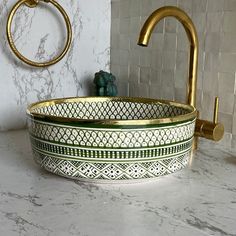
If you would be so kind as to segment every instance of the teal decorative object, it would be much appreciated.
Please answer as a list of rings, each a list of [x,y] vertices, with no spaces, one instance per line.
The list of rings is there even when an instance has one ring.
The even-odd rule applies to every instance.
[[[96,95],[99,96],[117,96],[118,92],[117,90],[117,86],[115,84],[115,80],[116,80],[115,76],[110,73],[100,70],[102,71],[98,71],[100,72],[95,73],[94,83],[96,86]]]

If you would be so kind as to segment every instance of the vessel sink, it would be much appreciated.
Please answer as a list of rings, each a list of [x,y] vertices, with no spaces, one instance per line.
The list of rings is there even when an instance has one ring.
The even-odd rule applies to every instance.
[[[132,181],[137,181],[151,179],[172,173],[181,169],[187,165],[191,151],[197,113],[195,108],[189,105],[168,101],[142,98],[120,97],[79,97],[75,98],[68,98],[49,100],[36,103],[29,106],[27,110],[30,137],[35,160],[40,166],[53,173],[66,177],[75,179],[105,182]]]

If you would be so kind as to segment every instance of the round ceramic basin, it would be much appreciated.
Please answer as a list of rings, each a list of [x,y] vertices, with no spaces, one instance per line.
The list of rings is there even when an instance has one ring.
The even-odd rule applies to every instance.
[[[169,101],[165,101],[153,99],[120,97],[79,97],[77,98],[68,98],[49,100],[36,103],[29,106],[27,111],[30,137],[35,160],[40,166],[53,173],[66,177],[82,180],[90,180],[103,182],[110,181],[142,180],[155,178],[172,173],[181,169],[187,165],[191,150],[195,126],[196,116],[196,110],[192,106]]]

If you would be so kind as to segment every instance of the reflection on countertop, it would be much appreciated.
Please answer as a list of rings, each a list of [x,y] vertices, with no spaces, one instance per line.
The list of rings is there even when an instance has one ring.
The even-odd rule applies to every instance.
[[[102,185],[97,185],[70,180],[48,173],[36,165],[33,160],[27,130],[4,132],[0,133],[0,227],[1,235],[35,235],[39,236],[54,235],[80,235],[84,236],[97,235],[107,236],[120,235],[182,235],[198,236],[203,235],[236,235],[236,151],[222,148],[208,141],[201,141],[198,149],[191,161],[191,165],[185,169],[172,175],[162,177],[154,181],[144,183],[123,185],[119,184],[112,185],[108,184]]]

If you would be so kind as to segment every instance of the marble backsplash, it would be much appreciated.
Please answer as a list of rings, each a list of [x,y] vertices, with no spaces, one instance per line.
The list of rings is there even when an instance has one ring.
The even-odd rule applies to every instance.
[[[110,64],[110,25],[111,21],[110,4],[110,0],[62,0],[58,1],[66,11],[72,23],[73,37],[71,48],[63,60],[53,66],[45,68],[36,68],[26,65],[19,61],[11,51],[7,42],[6,33],[6,20],[10,10],[16,1],[14,0],[2,0],[0,3],[0,68],[1,75],[0,82],[0,131],[23,128],[26,124],[26,108],[28,104],[40,100],[59,97],[78,96],[92,95],[92,81],[95,72],[101,69],[105,70],[109,70]],[[42,2],[39,6],[33,9],[23,6],[19,10],[16,15],[13,22],[12,32],[18,49],[26,56],[30,59],[37,61],[45,61],[53,57],[63,48],[66,35],[65,25],[61,16],[52,5]]]

